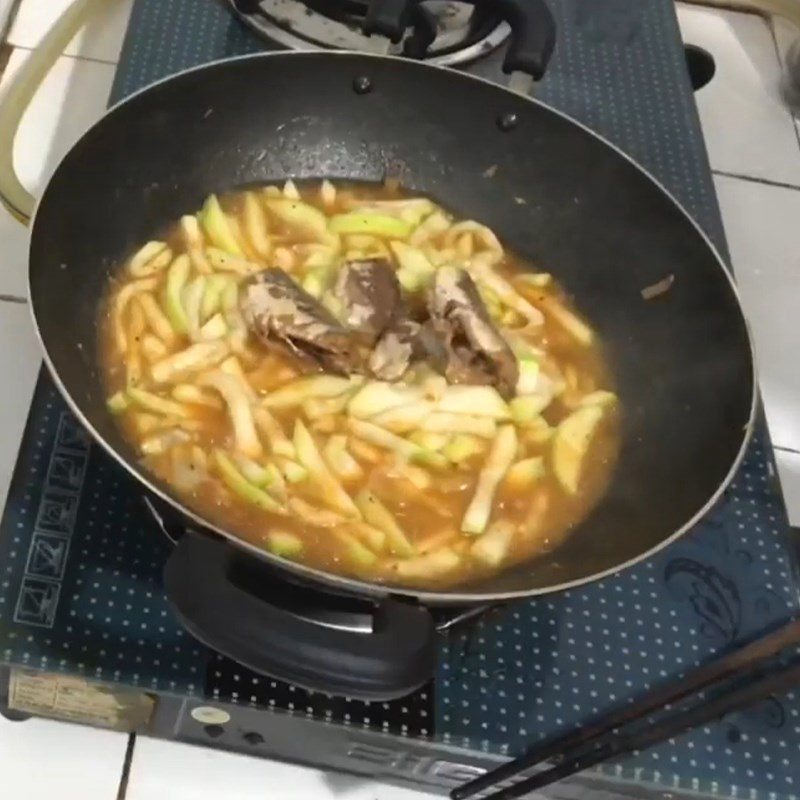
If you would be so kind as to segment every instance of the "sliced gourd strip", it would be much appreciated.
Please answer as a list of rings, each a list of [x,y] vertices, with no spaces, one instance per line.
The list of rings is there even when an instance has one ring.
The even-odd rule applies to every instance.
[[[111,313],[114,333],[114,342],[119,353],[124,355],[127,351],[128,345],[128,339],[125,327],[124,315],[128,304],[132,298],[141,293],[152,291],[158,284],[158,277],[151,277],[126,284],[117,294],[113,300]]]
[[[489,386],[473,386],[453,385],[447,387],[437,404],[436,410],[443,412],[476,416],[487,416],[499,420],[508,420],[510,416],[509,406],[495,389]]]
[[[347,450],[347,437],[343,435],[332,435],[323,449],[323,455],[329,467],[341,480],[357,480],[363,477],[364,473],[360,465]]]
[[[150,333],[146,333],[141,337],[140,348],[143,355],[151,362],[156,362],[168,356],[168,348],[160,338]]]
[[[436,210],[420,223],[410,237],[410,244],[417,246],[442,233],[448,230],[451,225],[451,221],[444,212],[440,210]]]
[[[127,394],[134,404],[146,410],[159,414],[171,416],[178,418],[189,418],[191,415],[188,409],[183,404],[166,399],[147,391],[132,387],[127,390]]]
[[[347,516],[360,517],[359,509],[339,481],[328,468],[311,435],[301,420],[296,420],[295,424],[293,441],[299,462],[308,471],[311,478],[316,484],[322,497],[334,508]]]
[[[282,192],[283,196],[291,200],[300,200],[300,194],[298,189],[292,178],[285,181]]]
[[[462,559],[450,547],[443,547],[419,556],[396,562],[395,569],[395,574],[405,580],[435,579],[448,574],[459,567]]]
[[[289,559],[296,559],[302,554],[303,548],[303,540],[297,535],[289,532],[277,530],[272,530],[266,536],[266,546],[269,551],[278,556]]]
[[[144,455],[161,455],[176,445],[183,444],[191,440],[190,435],[184,431],[179,429],[170,429],[146,438],[141,441],[140,448]]]
[[[212,341],[223,338],[228,334],[229,330],[228,326],[222,314],[217,313],[205,322],[200,328],[197,333],[197,338],[201,341]]]
[[[173,345],[175,338],[175,333],[169,320],[164,313],[152,294],[148,292],[137,295],[136,300],[141,307],[147,323],[153,333],[157,336],[168,346]]]
[[[109,411],[114,414],[120,414],[129,408],[131,401],[128,395],[123,391],[118,391],[107,399],[106,404]]]
[[[254,485],[260,488],[268,487],[272,483],[274,478],[272,472],[265,466],[239,453],[235,453],[231,455],[231,459],[245,479]]]
[[[471,545],[470,552],[473,557],[491,567],[497,567],[504,561],[507,556],[514,537],[515,527],[509,520],[499,520],[490,526],[488,530]]]
[[[254,415],[255,422],[259,431],[269,444],[270,449],[273,454],[277,456],[282,456],[289,459],[296,459],[297,455],[293,444],[287,437],[279,423],[267,409],[263,408],[255,408]]]
[[[199,215],[199,221],[211,242],[218,248],[229,253],[240,256],[244,254],[226,215],[220,205],[217,196],[212,194],[207,199]]]
[[[188,332],[193,338],[197,336],[200,325],[200,313],[201,305],[205,289],[206,278],[200,275],[188,282],[182,293],[182,302],[186,316]]]
[[[182,293],[189,276],[191,268],[189,256],[184,254],[175,259],[168,272],[165,293],[165,301],[166,313],[174,330],[179,333],[188,333],[188,321],[182,300]]]
[[[492,267],[483,262],[476,256],[471,260],[467,269],[476,279],[478,283],[494,291],[503,303],[519,313],[533,325],[538,327],[544,323],[544,317],[541,311],[530,303],[520,294],[515,290],[513,286],[493,270]]]
[[[204,249],[204,237],[198,219],[192,215],[184,215],[180,221],[180,225],[187,253],[196,271],[201,274],[210,274],[212,270],[205,256]]]
[[[264,210],[256,194],[248,191],[244,196],[244,206],[243,210],[244,230],[253,249],[257,255],[263,258],[268,258],[272,249],[267,222]]]
[[[209,276],[205,286],[205,290],[201,306],[201,319],[205,320],[211,317],[218,311],[221,306],[222,294],[225,289],[233,279],[225,275],[214,274]]]
[[[387,541],[390,551],[396,555],[403,557],[408,557],[414,555],[414,548],[404,532],[397,522],[394,516],[375,494],[364,488],[355,498],[355,502],[366,522],[383,531],[387,537]]]
[[[179,402],[200,405],[220,411],[224,409],[224,402],[215,393],[207,392],[192,384],[178,384],[173,387],[171,393],[173,398]]]
[[[282,227],[301,239],[326,244],[338,243],[338,238],[329,233],[326,215],[318,209],[297,199],[293,199],[285,198],[269,198],[265,199],[265,205],[269,213]]]
[[[604,408],[599,405],[589,405],[574,412],[557,426],[553,440],[551,458],[554,473],[565,490],[571,494],[577,493],[587,452],[604,414]]]
[[[226,403],[233,426],[237,450],[244,455],[257,459],[264,451],[256,432],[253,413],[246,389],[239,378],[234,375],[227,374],[218,369],[201,375],[197,384],[215,389],[221,394]]]
[[[371,567],[377,560],[377,555],[361,542],[351,533],[340,528],[332,529],[332,535],[338,538],[344,549],[344,552],[355,565],[363,567]]]
[[[404,434],[416,429],[433,410],[433,404],[427,401],[422,401],[387,410],[372,417],[370,421],[397,434]]]
[[[132,256],[128,263],[128,269],[131,275],[138,278],[154,275],[169,265],[172,259],[172,252],[167,246],[165,242],[159,241],[149,241]]]
[[[245,478],[238,470],[230,458],[220,450],[214,450],[214,464],[223,482],[232,492],[246,501],[264,510],[276,513],[285,513],[283,507],[273,498],[269,494],[250,483]]]
[[[320,188],[320,199],[323,205],[327,207],[331,207],[335,204],[337,192],[336,187],[328,180],[326,179],[322,181]]]
[[[223,272],[233,273],[237,275],[244,276],[260,271],[263,267],[253,262],[249,261],[242,256],[234,255],[223,249],[216,247],[208,247],[206,250],[206,255],[208,262],[213,269]]]
[[[484,441],[470,434],[459,434],[455,436],[443,447],[442,452],[447,458],[455,464],[461,464],[471,458],[484,452],[486,445]]]
[[[337,397],[325,398],[310,398],[304,401],[301,406],[306,416],[310,420],[318,420],[322,418],[341,413],[345,408],[349,398],[347,392]]]
[[[183,350],[168,356],[154,364],[151,369],[151,376],[156,383],[168,383],[174,381],[177,377],[213,367],[217,363],[224,358],[229,351],[226,342],[211,341],[194,344]]]
[[[368,419],[388,410],[424,400],[424,391],[422,387],[408,386],[402,386],[380,381],[369,381],[353,396],[348,405],[348,414],[363,419]]]
[[[356,378],[352,379],[329,375],[317,375],[298,379],[289,383],[270,393],[262,400],[262,405],[271,408],[285,408],[299,405],[311,398],[330,398],[339,396],[357,386],[360,379]]]
[[[492,438],[496,431],[496,421],[490,417],[480,416],[471,416],[464,414],[453,414],[436,412],[425,418],[420,425],[421,430],[425,431],[455,434],[460,433],[470,434],[486,438]]]
[[[258,398],[256,393],[250,384],[239,359],[235,356],[230,356],[220,364],[219,369],[223,372],[235,376],[246,393],[251,403],[255,403]]]
[[[517,489],[527,488],[545,475],[544,459],[541,457],[530,457],[516,462],[509,469],[506,476],[506,484]]]
[[[556,323],[579,344],[585,347],[591,346],[596,338],[591,328],[574,313],[561,304],[558,299],[550,295],[539,298],[538,305],[550,319]]]
[[[333,215],[328,222],[328,230],[337,234],[368,234],[386,238],[405,239],[411,234],[414,226],[403,220],[389,215],[367,210],[363,211],[356,210],[348,213]]]
[[[481,534],[485,530],[490,518],[496,490],[516,456],[518,442],[515,428],[511,425],[503,425],[499,429],[480,473],[473,497],[462,520],[461,531],[471,534]]]
[[[429,451],[411,441],[398,436],[372,423],[350,418],[347,423],[350,431],[356,436],[368,442],[390,450],[409,460],[436,467],[443,467],[448,465],[447,459],[439,453]]]

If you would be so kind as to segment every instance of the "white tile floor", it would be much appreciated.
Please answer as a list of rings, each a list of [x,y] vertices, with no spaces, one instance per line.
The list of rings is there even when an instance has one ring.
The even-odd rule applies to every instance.
[[[795,311],[800,305],[800,150],[793,121],[778,99],[779,60],[772,34],[760,20],[732,13],[680,7],[680,19],[686,40],[706,48],[717,59],[717,76],[696,96],[714,170],[743,177],[715,177],[738,280],[754,333],[769,424],[777,449],[778,466],[796,522],[800,523],[800,383],[793,359],[800,343]],[[411,800],[420,794],[265,761],[141,739],[134,750],[127,797],[131,800],[230,798],[320,798],[345,796],[353,800]],[[99,18],[70,45],[26,116],[15,156],[26,186],[38,192],[60,157],[104,109],[132,0],[108,0]],[[39,720],[13,724],[0,718],[0,793],[4,797],[114,800],[127,741],[125,736]],[[26,231],[0,209],[0,374],[14,374],[13,391],[7,391],[0,406],[0,501],[4,500],[39,361],[37,347],[25,304],[4,300],[2,296],[26,297]],[[13,71],[69,0],[22,0],[8,39],[14,48],[8,70]],[[794,34],[785,28],[779,31],[779,42],[784,53]],[[0,30],[2,25],[9,0],[0,0]],[[798,190],[765,185],[763,180],[796,186]]]

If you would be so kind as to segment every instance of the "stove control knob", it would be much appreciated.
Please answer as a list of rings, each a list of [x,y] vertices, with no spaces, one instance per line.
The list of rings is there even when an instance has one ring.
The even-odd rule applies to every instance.
[[[224,734],[224,728],[220,725],[211,724],[209,725],[205,725],[203,729],[206,735],[214,740]]]
[[[256,732],[245,732],[242,737],[246,743],[254,746],[259,745],[264,743],[264,737],[260,733]]]

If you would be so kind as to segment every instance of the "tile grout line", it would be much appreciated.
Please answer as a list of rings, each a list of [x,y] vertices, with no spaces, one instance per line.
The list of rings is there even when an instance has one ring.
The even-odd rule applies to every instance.
[[[109,60],[77,54],[69,54],[65,52],[60,55],[60,57],[68,58],[73,60],[99,64],[116,67],[120,64],[118,60]],[[33,47],[21,45],[17,45],[7,41],[6,44],[14,49],[30,52],[36,51],[37,47]]]
[[[753,176],[716,169],[712,169],[712,175],[717,175],[765,185],[793,190],[800,191],[800,185]]]

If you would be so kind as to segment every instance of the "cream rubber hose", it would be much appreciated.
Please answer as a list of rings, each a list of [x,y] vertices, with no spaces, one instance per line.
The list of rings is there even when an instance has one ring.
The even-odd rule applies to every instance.
[[[34,210],[36,202],[34,198],[21,183],[14,167],[13,148],[15,138],[23,116],[41,83],[71,40],[88,20],[92,11],[108,0],[75,0],[48,32],[37,48],[32,51],[10,82],[0,98],[0,201],[17,220],[24,224],[29,222]]]

